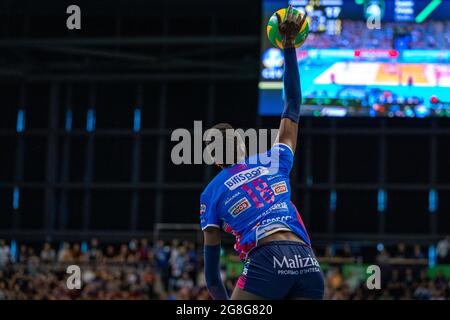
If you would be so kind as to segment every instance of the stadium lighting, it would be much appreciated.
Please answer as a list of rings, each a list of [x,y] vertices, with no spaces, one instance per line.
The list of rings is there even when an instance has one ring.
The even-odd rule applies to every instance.
[[[430,245],[429,247],[428,256],[428,265],[430,269],[436,265],[437,256],[436,251],[436,247],[434,245]]]
[[[133,128],[134,132],[139,132],[141,128],[141,112],[140,108],[136,108],[134,111],[134,117]]]
[[[25,128],[25,110],[23,109],[19,109],[18,112],[16,126],[16,132],[24,132]]]
[[[378,192],[377,207],[378,212],[381,213],[385,212],[387,199],[386,191],[382,189],[381,188]]]
[[[442,2],[442,0],[432,0],[417,16],[415,19],[416,23],[422,23]]]
[[[18,210],[19,209],[20,201],[20,191],[19,187],[15,186],[13,192],[13,208],[14,210]]]
[[[430,213],[434,213],[437,211],[438,201],[438,195],[436,191],[436,190],[433,189],[429,191],[429,211]]]
[[[66,114],[65,126],[65,130],[68,132],[72,130],[73,118],[73,114],[71,110],[68,110]]]
[[[89,109],[87,113],[86,126],[86,131],[91,132],[95,130],[95,124],[96,120],[95,111],[94,109]]]
[[[332,190],[330,194],[330,211],[334,212],[335,210],[336,212],[337,195],[336,191],[334,190]]]

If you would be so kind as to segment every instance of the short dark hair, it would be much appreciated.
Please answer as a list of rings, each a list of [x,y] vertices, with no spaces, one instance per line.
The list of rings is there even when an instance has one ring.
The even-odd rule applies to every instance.
[[[233,127],[228,123],[219,123],[209,128],[219,130],[222,136],[224,142],[225,141],[227,138],[226,131],[231,129],[233,131]],[[228,167],[233,165],[237,163],[238,153],[238,142],[237,137],[233,137],[234,148],[234,152],[233,163],[226,163],[226,158],[225,156],[224,163],[217,163],[215,164],[222,165],[225,167]],[[213,142],[211,141],[205,141],[205,145],[207,146]],[[209,155],[214,159],[214,155],[213,154]],[[223,146],[224,150],[226,146],[225,142]],[[225,155],[225,151],[223,154]]]

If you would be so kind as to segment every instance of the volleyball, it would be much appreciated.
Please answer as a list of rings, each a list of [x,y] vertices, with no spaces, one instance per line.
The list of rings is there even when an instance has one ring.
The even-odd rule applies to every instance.
[[[278,13],[283,21],[286,15],[287,9],[283,8],[274,13],[269,20],[266,28],[267,34],[269,40],[274,46],[278,48],[283,49],[282,38],[279,32],[278,27],[278,23],[276,13]],[[307,18],[298,34],[295,39],[295,48],[299,48],[306,40],[309,33],[309,24]],[[296,16],[298,14],[303,15],[303,13],[298,10],[293,8],[293,12]]]

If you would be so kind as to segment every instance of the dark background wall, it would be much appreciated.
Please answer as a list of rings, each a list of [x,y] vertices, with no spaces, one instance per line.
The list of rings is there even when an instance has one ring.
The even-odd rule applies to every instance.
[[[260,4],[256,1],[134,1],[61,2],[3,1],[0,7],[0,234],[9,237],[80,237],[101,232],[112,237],[152,232],[155,222],[180,223],[198,223],[198,195],[216,171],[203,165],[175,166],[170,161],[170,132],[177,128],[192,129],[194,120],[202,120],[205,127],[220,122],[229,122],[240,128],[276,128],[279,118],[260,118],[257,114],[260,24]],[[314,239],[373,239],[405,238],[430,240],[450,231],[450,127],[448,119],[350,119],[303,118],[301,122],[300,139],[292,181],[295,191],[292,199],[300,209]],[[68,31],[65,26],[66,7],[70,4],[79,4],[82,14],[82,31]],[[134,127],[137,117],[141,120],[139,130]],[[24,119],[24,130],[20,129],[20,114]]]

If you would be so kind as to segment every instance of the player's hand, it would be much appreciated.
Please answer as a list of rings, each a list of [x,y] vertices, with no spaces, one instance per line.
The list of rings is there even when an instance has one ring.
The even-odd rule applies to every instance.
[[[294,14],[293,9],[291,4],[287,10],[284,21],[282,21],[281,17],[277,12],[276,14],[278,22],[278,26],[280,34],[283,39],[283,48],[293,48],[295,45],[295,39],[302,27],[306,20],[306,13],[303,15],[298,14]]]

